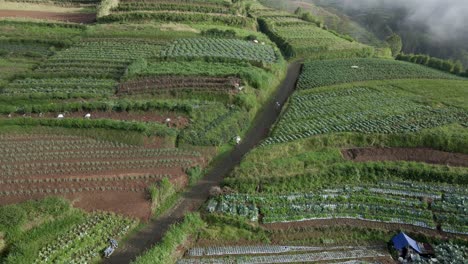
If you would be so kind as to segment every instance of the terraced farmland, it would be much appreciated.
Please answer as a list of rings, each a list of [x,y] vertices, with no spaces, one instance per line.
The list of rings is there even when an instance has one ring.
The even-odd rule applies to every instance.
[[[455,75],[446,73],[411,63],[404,63],[399,61],[382,59],[338,59],[334,60],[312,61],[305,63],[301,76],[298,81],[297,89],[310,89],[322,86],[328,86],[338,84],[374,80],[405,79],[464,79]]]
[[[0,26],[0,263],[98,263],[110,237],[125,242],[107,262],[130,263],[270,263],[326,262],[335,263],[391,262],[386,245],[396,229],[415,232],[422,241],[455,238],[463,243],[468,235],[467,210],[467,169],[461,161],[467,154],[468,107],[466,103],[467,79],[409,63],[369,57],[388,56],[386,48],[375,49],[326,28],[322,22],[299,9],[295,14],[264,7],[259,1],[233,0],[123,0],[119,1],[71,0],[7,0],[18,6],[80,11],[76,16],[98,17],[94,24],[62,23],[24,19],[2,19]],[[423,153],[416,159],[407,158],[354,160],[344,156],[349,149],[366,148],[372,153],[377,147],[409,153]],[[137,219],[143,220],[146,224],[132,234]],[[425,158],[426,153],[441,155],[433,159]],[[192,213],[201,207],[202,215]],[[279,116],[268,138],[264,139]],[[454,157],[456,164],[443,157]],[[414,152],[404,150],[414,146]]]
[[[324,91],[309,90],[297,92],[291,97],[288,108],[276,126],[270,138],[264,141],[263,145],[286,142],[321,134],[345,132],[376,133],[389,134],[415,132],[423,129],[437,127],[455,123],[466,125],[468,120],[468,113],[463,109],[444,106],[435,108],[412,100],[411,96],[394,90],[392,86],[376,86],[356,85],[351,88],[347,85],[342,89],[338,88]]]
[[[232,247],[226,246],[224,247],[196,248],[191,249],[188,253],[188,257],[182,259],[177,262],[179,264],[188,264],[223,263],[299,263],[322,261],[336,261],[345,260],[357,263],[367,263],[366,260],[371,260],[377,258],[384,258],[388,259],[389,255],[380,247],[316,247],[278,246],[258,246]]]
[[[110,7],[110,15],[101,17],[100,21],[110,22],[113,21],[162,21],[187,22],[206,22],[214,24],[226,24],[231,26],[244,27],[252,27],[255,21],[245,16],[245,12],[240,5],[233,4],[232,1],[226,1],[222,0],[216,1],[185,1],[179,0],[175,1],[157,0],[141,2],[130,0],[120,1],[117,6]]]
[[[225,195],[210,201],[207,206],[208,211],[244,217],[252,221],[259,220],[265,224],[284,222],[297,222],[311,220],[344,219],[356,219],[401,225],[410,225],[430,229],[435,229],[440,225],[442,230],[450,233],[467,234],[466,210],[462,209],[468,194],[461,186],[428,184],[405,182],[383,182],[375,185],[326,189],[312,193],[303,194],[299,193],[286,195],[250,194],[241,194]]]
[[[324,30],[313,23],[298,19],[290,14],[288,15],[272,13],[267,10],[261,9],[254,11],[255,16],[259,18],[259,23],[261,28],[278,46],[286,57],[293,57],[309,59],[325,59],[342,58],[371,57],[374,51],[372,47],[364,45],[355,41],[343,38],[331,32]]]
[[[2,237],[12,245],[5,259],[1,263],[48,263],[55,262],[78,263],[87,263],[101,260],[101,253],[108,245],[108,237],[112,237],[117,240],[124,238],[137,224],[137,220],[120,216],[112,213],[96,212],[88,214],[72,207],[67,200],[50,197],[39,201],[33,201],[2,207],[0,211],[4,214],[9,215],[9,223],[2,219],[0,226],[4,232]]]
[[[168,59],[194,59],[198,58],[221,59],[241,61],[243,60],[254,63],[273,63],[278,59],[272,47],[268,45],[262,45],[251,42],[239,40],[225,39],[198,38],[196,39],[183,39],[175,41],[172,44],[161,51],[161,57]]]
[[[106,96],[110,96],[114,94],[116,89],[117,83],[111,79],[78,78],[59,78],[35,79],[30,78],[26,79],[19,79],[12,82],[2,91],[6,94],[17,97],[51,97],[66,98],[85,97]]]
[[[176,148],[147,148],[70,136],[36,135],[20,135],[16,136],[1,136],[2,154],[0,181],[0,192],[3,204],[52,195],[58,195],[74,199],[80,199],[77,205],[89,210],[102,209],[113,210],[142,218],[148,217],[149,211],[149,205],[145,199],[147,188],[165,178],[170,179],[177,188],[181,188],[186,185],[188,179],[185,173],[188,168],[203,164],[203,159],[198,152],[181,150]],[[107,196],[102,201],[95,200],[102,196]],[[125,208],[121,204],[127,204],[131,206]]]
[[[241,81],[240,79],[233,77],[224,78],[216,77],[188,77],[166,76],[159,76],[157,77],[140,79],[134,80],[121,84],[117,93],[122,94],[157,93],[181,90],[208,91],[226,93],[234,93],[238,92],[238,87],[240,87]]]

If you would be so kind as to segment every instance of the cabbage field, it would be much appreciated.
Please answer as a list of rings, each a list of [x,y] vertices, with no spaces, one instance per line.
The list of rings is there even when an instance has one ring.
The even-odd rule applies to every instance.
[[[298,81],[297,89],[307,89],[338,84],[374,80],[405,79],[464,79],[457,76],[432,69],[415,64],[386,59],[372,59],[342,59],[318,61],[309,61],[304,64],[303,71]]]
[[[160,54],[162,58],[171,59],[192,59],[201,58],[227,60],[246,61],[256,63],[274,63],[278,58],[273,48],[269,45],[260,45],[262,44],[247,41],[232,39],[226,39],[195,38],[191,39],[183,39],[177,40],[167,47],[162,50]]]
[[[262,223],[274,223],[303,221],[307,220],[348,219],[355,219],[396,224],[407,224],[429,229],[434,229],[440,224],[443,231],[451,233],[467,234],[468,227],[466,210],[462,209],[468,194],[463,187],[454,185],[439,185],[421,183],[401,182],[384,182],[377,184],[362,185],[357,187],[346,186],[322,190],[310,193],[294,193],[281,195],[263,194],[244,194],[240,193],[221,196],[210,201],[206,207],[209,212],[240,216],[253,221],[258,221],[260,214]]]
[[[372,86],[356,85],[351,88],[346,87],[322,91],[308,90],[296,92],[290,99],[288,107],[277,124],[271,136],[264,141],[263,145],[286,142],[321,134],[347,132],[376,133],[389,134],[415,132],[423,129],[432,128],[455,123],[467,125],[468,119],[468,114],[466,110],[448,106],[433,107],[418,102],[409,95],[395,91],[391,85],[383,86],[376,85]]]

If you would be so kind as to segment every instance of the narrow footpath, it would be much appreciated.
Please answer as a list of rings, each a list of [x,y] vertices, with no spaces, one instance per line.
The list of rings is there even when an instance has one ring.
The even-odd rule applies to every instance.
[[[216,164],[212,170],[192,188],[186,191],[178,204],[166,214],[156,219],[151,221],[143,228],[129,238],[122,248],[119,248],[110,259],[105,260],[104,263],[127,264],[160,241],[165,233],[172,224],[180,222],[188,212],[197,211],[208,198],[211,187],[220,185],[224,177],[238,165],[244,155],[252,149],[266,137],[279,115],[280,111],[275,103],[279,101],[282,107],[289,97],[293,92],[301,70],[301,62],[294,62],[289,65],[286,77],[272,98],[270,102],[268,102],[257,116],[252,127],[246,135],[241,144],[238,146]]]

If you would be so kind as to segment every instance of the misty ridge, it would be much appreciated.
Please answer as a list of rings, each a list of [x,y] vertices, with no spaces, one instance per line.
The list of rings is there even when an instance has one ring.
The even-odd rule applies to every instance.
[[[395,11],[400,12],[400,16],[402,20],[397,22],[418,27],[425,27],[425,30],[434,41],[439,41],[464,40],[468,39],[468,0],[342,0],[343,7],[349,11],[353,11],[375,9],[392,9]]]

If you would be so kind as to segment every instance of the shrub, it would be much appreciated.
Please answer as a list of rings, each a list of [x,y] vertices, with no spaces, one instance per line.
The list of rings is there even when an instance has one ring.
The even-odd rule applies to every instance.
[[[230,38],[235,38],[236,36],[236,32],[233,30],[227,29],[229,30],[222,30],[215,28],[211,28],[213,29],[203,30],[201,33],[201,35],[209,37],[213,37]]]

